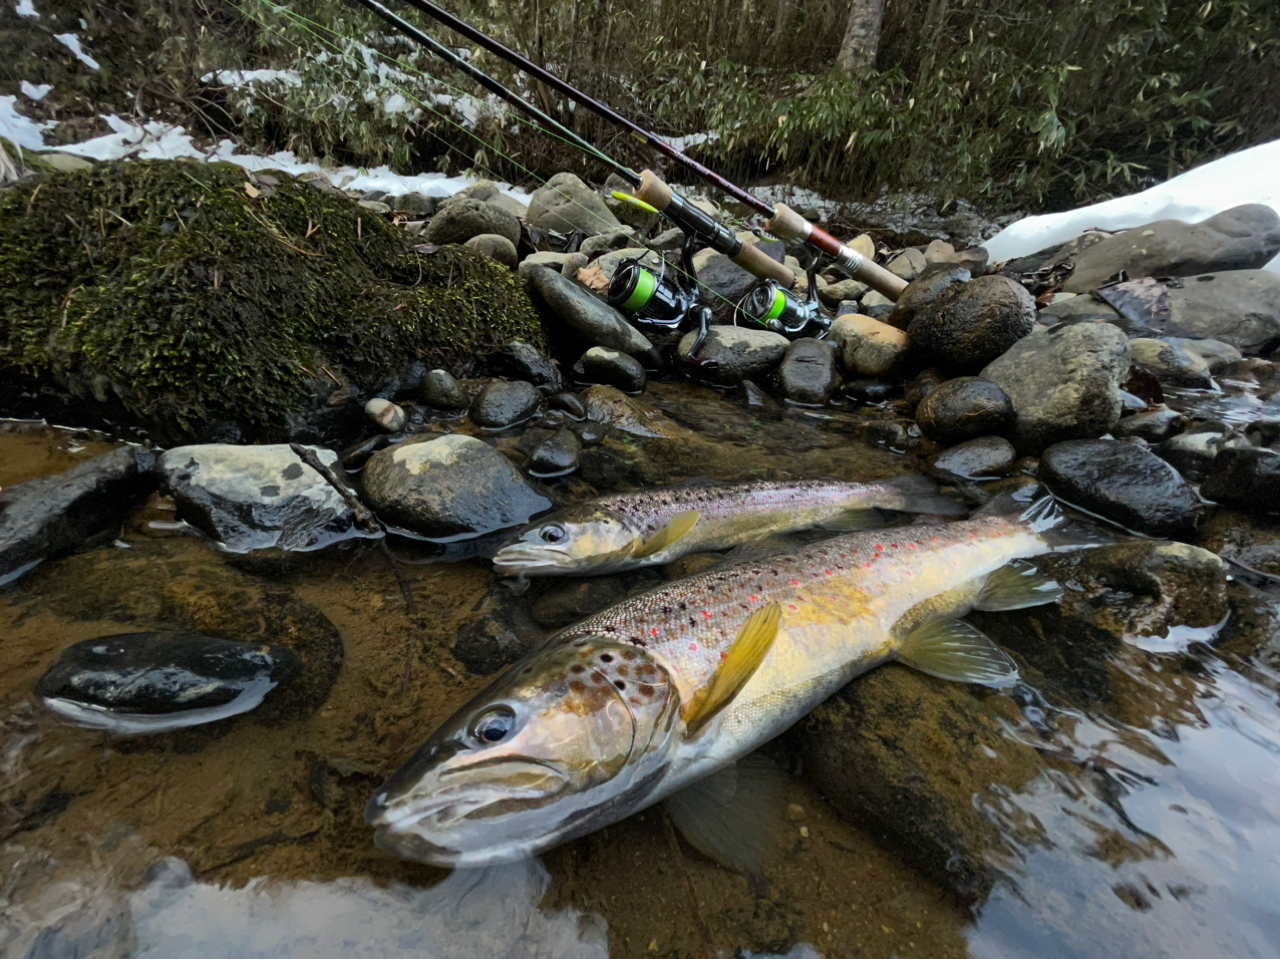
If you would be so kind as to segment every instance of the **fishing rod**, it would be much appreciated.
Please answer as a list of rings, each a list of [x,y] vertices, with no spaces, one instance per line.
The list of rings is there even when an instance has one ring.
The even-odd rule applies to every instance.
[[[905,281],[876,264],[781,203],[772,206],[688,156],[670,144],[508,47],[428,0],[403,0],[408,4],[513,65],[517,68],[635,136],[748,207],[769,218],[764,229],[782,238],[800,240],[885,296],[895,301],[907,285]],[[682,198],[650,170],[643,170],[635,195],[661,212]],[[795,276],[788,271],[791,280],[776,275],[767,277],[783,285],[774,290],[775,303],[790,299],[783,292],[795,284]],[[767,276],[745,267],[763,279]],[[760,259],[770,259],[761,252]]]

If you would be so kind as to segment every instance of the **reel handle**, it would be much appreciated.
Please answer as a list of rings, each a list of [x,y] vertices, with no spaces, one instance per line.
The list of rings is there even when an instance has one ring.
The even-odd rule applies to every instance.
[[[906,281],[857,253],[830,234],[812,224],[784,204],[776,204],[774,217],[764,225],[769,231],[785,239],[800,239],[833,257],[837,263],[847,268],[858,279],[895,302],[907,285]]]
[[[651,171],[646,169],[640,172],[640,183],[634,190],[634,195],[659,211],[665,211],[670,204],[673,196],[673,189]]]

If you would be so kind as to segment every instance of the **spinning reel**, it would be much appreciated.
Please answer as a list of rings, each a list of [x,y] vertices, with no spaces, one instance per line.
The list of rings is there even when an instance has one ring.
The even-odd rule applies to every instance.
[[[816,255],[810,258],[806,271],[808,287],[803,297],[773,280],[762,280],[750,289],[736,306],[734,313],[734,324],[738,325],[739,315],[748,323],[783,335],[790,339],[809,337],[821,339],[828,334],[832,320],[822,309],[817,292],[817,272],[835,260],[825,256]]]

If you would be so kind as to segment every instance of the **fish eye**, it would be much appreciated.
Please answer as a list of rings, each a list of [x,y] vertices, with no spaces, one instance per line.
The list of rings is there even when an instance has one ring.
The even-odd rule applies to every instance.
[[[471,734],[483,744],[494,744],[503,740],[515,727],[515,713],[508,707],[499,705],[491,708],[478,715],[473,721],[471,727]]]
[[[566,530],[561,526],[556,524],[552,524],[541,528],[540,533],[541,537],[545,542],[554,544],[563,541],[566,536]]]

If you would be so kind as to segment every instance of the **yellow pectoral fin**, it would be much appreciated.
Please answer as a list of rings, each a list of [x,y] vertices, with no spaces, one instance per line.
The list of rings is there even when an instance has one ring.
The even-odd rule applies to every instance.
[[[726,657],[721,663],[709,686],[693,697],[684,709],[687,738],[692,738],[739,693],[761,664],[777,636],[781,618],[781,606],[776,601],[756,611],[744,623]]]
[[[666,526],[640,545],[633,554],[634,559],[644,558],[665,550],[692,530],[700,520],[700,512],[696,510],[688,510],[675,515]]]

